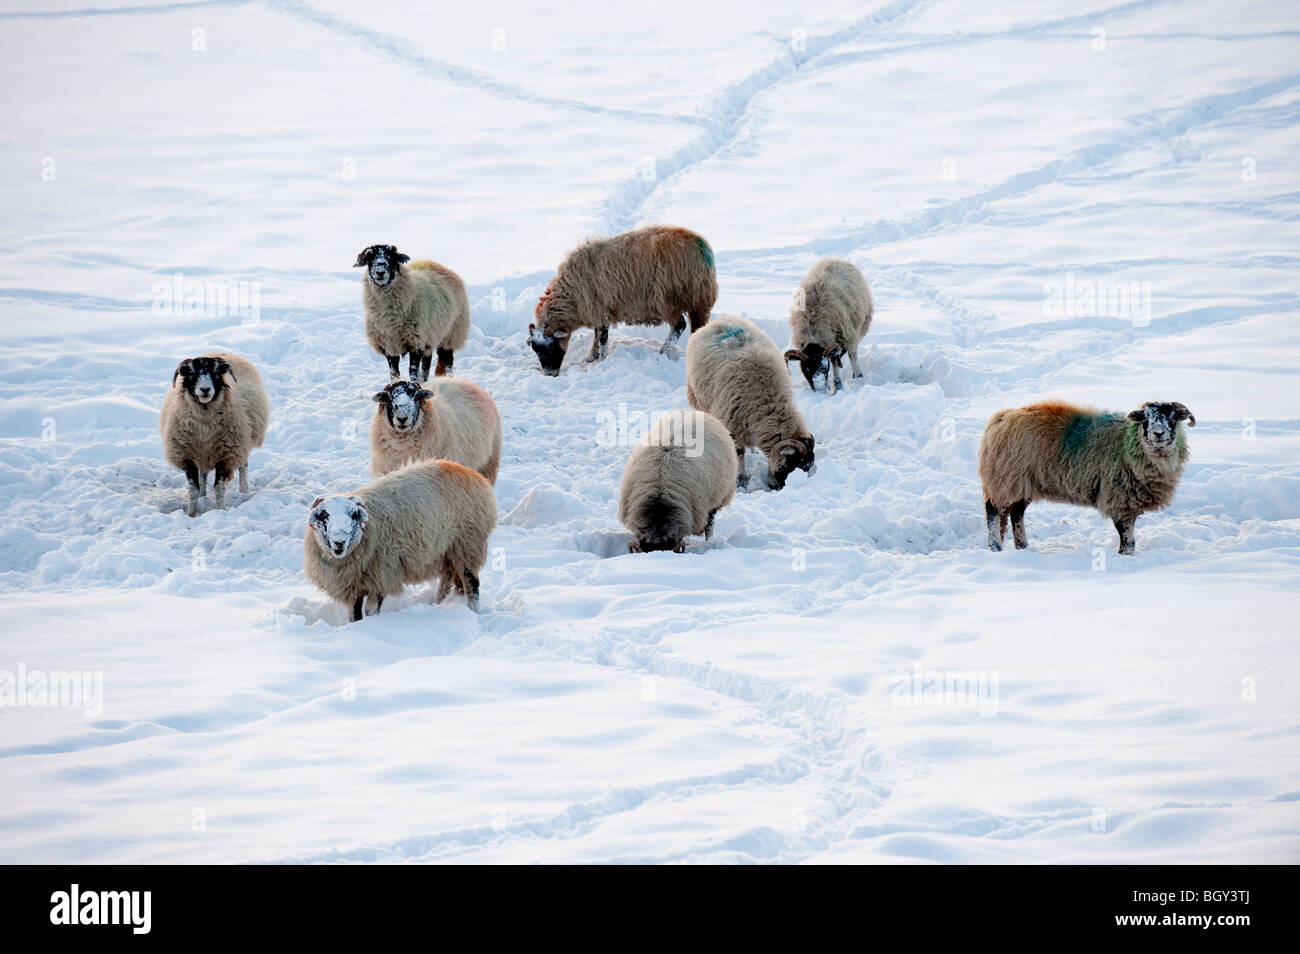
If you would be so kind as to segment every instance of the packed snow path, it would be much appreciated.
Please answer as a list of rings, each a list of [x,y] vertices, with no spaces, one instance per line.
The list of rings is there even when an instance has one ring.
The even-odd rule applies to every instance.
[[[1223,7],[1209,0],[975,5],[940,2],[676,5],[630,18],[594,1],[534,12],[496,4],[453,13],[420,3],[268,0],[154,5],[6,2],[0,16],[5,121],[0,178],[0,671],[101,673],[94,705],[0,707],[0,861],[1291,861],[1300,857],[1296,620],[1300,612],[1300,330],[1299,13],[1280,1]],[[878,315],[861,352],[867,377],[833,397],[795,389],[817,443],[818,468],[778,493],[743,493],[684,554],[629,555],[615,512],[627,449],[654,414],[684,405],[684,357],[657,355],[664,329],[613,329],[609,359],[587,367],[581,335],[559,379],[542,377],[524,337],[536,300],[562,255],[580,239],[661,220],[700,231],[717,250],[722,313],[747,313],[785,346],[790,292],[820,255],[849,257],[871,281]],[[378,241],[455,267],[470,285],[475,330],[455,369],[493,394],[505,423],[497,529],[479,617],[417,586],[358,625],[301,577],[302,529],[312,498],[367,482],[370,397],[387,375],[361,334],[358,250]],[[987,554],[974,452],[991,411],[1051,396],[1127,411],[1150,399],[1183,401],[1197,416],[1190,463],[1172,509],[1138,520],[1136,557],[1119,558],[1111,524],[1093,511],[1039,504],[1027,512],[1030,551]],[[162,462],[156,412],[179,359],[225,348],[257,361],[273,401],[272,429],[229,509],[186,519],[184,477]],[[242,313],[189,312],[167,298],[173,282],[250,283]],[[935,675],[975,674],[975,700],[913,691]]]

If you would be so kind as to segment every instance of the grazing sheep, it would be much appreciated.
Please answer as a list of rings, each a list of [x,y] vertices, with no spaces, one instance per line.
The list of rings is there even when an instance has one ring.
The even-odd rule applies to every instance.
[[[1138,515],[1169,506],[1188,457],[1185,429],[1179,430],[1180,421],[1194,427],[1195,417],[1183,404],[1148,402],[1126,415],[1055,402],[1046,402],[1018,409],[999,411],[990,418],[979,447],[979,472],[983,486],[989,549],[1000,552],[1009,515],[1017,549],[1028,547],[1024,523],[1025,509],[1037,499],[1092,507],[1111,518],[1120,536],[1119,554],[1135,552],[1134,525]]]
[[[479,611],[479,573],[488,556],[488,539],[498,520],[496,502],[491,485],[476,472],[451,461],[428,461],[408,465],[348,494],[315,498],[304,539],[304,574],[328,595],[351,607],[351,620],[378,613],[385,597],[401,593],[404,584],[440,579],[435,601],[442,602],[453,584],[465,597],[470,608]]]
[[[483,388],[462,379],[436,378],[423,387],[407,381],[393,382],[372,396],[378,406],[370,427],[371,471],[378,476],[413,462],[438,458],[453,461],[477,471],[494,485],[499,465],[502,440],[501,422],[495,403]]]
[[[736,486],[736,462],[733,442],[723,425],[709,414],[691,410],[677,410],[661,415],[630,455],[622,477],[618,519],[632,532],[629,552],[668,550],[681,553],[685,548],[685,537],[694,533],[711,539],[716,511],[731,502]]]
[[[391,379],[401,378],[399,366],[403,353],[410,356],[410,379],[418,383],[428,380],[433,353],[436,348],[438,360],[435,373],[440,376],[452,372],[454,352],[464,346],[470,330],[470,308],[464,283],[456,273],[436,262],[425,260],[414,261],[391,245],[372,245],[360,252],[353,267],[367,267],[363,288],[366,337],[372,348],[388,360]]]
[[[858,346],[870,327],[873,314],[873,301],[868,284],[859,269],[846,260],[826,257],[815,264],[801,282],[789,320],[792,332],[790,349],[785,352],[785,360],[797,360],[811,389],[817,390],[816,379],[821,377],[828,392],[833,394],[843,386],[840,376],[842,358],[846,353],[852,366],[852,378],[864,377],[858,363]]]
[[[717,417],[728,430],[734,442],[738,461],[738,483],[742,488],[747,482],[744,461],[745,447],[757,446],[768,459],[771,488],[780,490],[795,468],[811,471],[814,463],[814,439],[794,403],[791,381],[780,351],[772,340],[749,320],[736,317],[717,317],[691,338],[687,348],[687,399],[691,406]]]
[[[221,353],[200,356],[180,362],[174,373],[172,385],[164,399],[159,420],[165,459],[185,472],[189,489],[187,516],[197,517],[199,497],[206,496],[207,472],[214,471],[214,504],[219,510],[225,507],[226,484],[238,469],[240,493],[248,493],[247,467],[251,450],[262,445],[268,426],[270,405],[258,371],[248,360],[233,354]]]
[[[587,361],[597,361],[606,355],[610,325],[619,323],[640,325],[669,324],[670,332],[659,352],[664,354],[683,332],[688,316],[692,333],[705,325],[718,293],[713,252],[706,240],[688,229],[669,226],[650,226],[607,238],[593,239],[578,247],[563,260],[535,309],[536,323],[529,326],[529,341],[545,374],[558,376],[572,333],[581,328],[592,328],[595,336]]]

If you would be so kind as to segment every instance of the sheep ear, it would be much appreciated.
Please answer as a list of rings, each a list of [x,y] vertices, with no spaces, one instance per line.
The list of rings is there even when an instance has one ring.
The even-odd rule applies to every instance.
[[[325,496],[318,496],[311,505],[310,509],[314,510],[317,507],[325,500]]]
[[[367,265],[373,256],[373,246],[364,249],[359,253],[353,267],[361,267]]]
[[[433,392],[424,388],[420,388],[414,393],[413,398],[416,403],[420,404],[434,396]]]
[[[237,378],[233,371],[231,366],[228,362],[222,361],[217,366],[216,370],[219,376],[229,376],[232,382],[237,382]]]
[[[397,260],[399,264],[404,264],[410,261],[410,256],[405,254],[399,253],[397,256]]]
[[[1136,422],[1142,422],[1145,418],[1145,413],[1142,409],[1132,411],[1127,414],[1127,419]]]
[[[791,348],[785,351],[784,358],[786,362],[793,360],[803,362],[807,360],[807,356],[800,350]]]
[[[385,404],[390,402],[390,393],[386,390],[377,391],[372,397],[372,401]]]
[[[359,522],[363,528],[368,523],[369,515],[360,497],[354,495],[348,498],[353,503],[359,512]]]
[[[178,365],[174,373],[172,384],[173,388],[175,386],[179,377],[190,372],[192,368],[192,366],[189,360],[185,360]]]
[[[805,445],[808,452],[813,452],[815,444],[815,439],[812,433],[799,438]]]
[[[1174,421],[1186,420],[1189,427],[1193,427],[1197,424],[1194,416],[1186,406],[1178,402],[1174,402]]]
[[[535,331],[536,327],[534,323],[530,323],[528,331],[531,336]]]

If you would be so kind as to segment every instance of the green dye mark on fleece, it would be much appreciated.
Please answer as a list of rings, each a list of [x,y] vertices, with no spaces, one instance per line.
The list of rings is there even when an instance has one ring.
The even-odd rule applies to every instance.
[[[1080,414],[1071,419],[1064,429],[1061,448],[1063,456],[1071,456],[1083,452],[1099,429],[1109,427],[1122,420],[1125,416],[1108,412],[1096,415],[1088,414]],[[1126,442],[1136,435],[1136,423],[1125,436]]]
[[[696,242],[700,252],[707,266],[711,271],[715,269],[715,261],[713,251],[707,242],[701,237],[696,236]]]
[[[724,330],[717,334],[713,344],[717,344],[732,338],[737,338],[744,335],[745,329],[736,325],[724,327]]]

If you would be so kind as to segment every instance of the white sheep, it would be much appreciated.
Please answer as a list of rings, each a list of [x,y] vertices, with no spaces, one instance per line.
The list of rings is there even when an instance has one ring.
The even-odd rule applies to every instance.
[[[724,426],[714,416],[695,410],[675,410],[660,416],[628,458],[621,482],[619,518],[631,532],[630,552],[668,550],[684,552],[686,536],[693,534],[711,538],[716,512],[731,502],[736,488],[737,472],[734,444]]]
[[[268,427],[270,406],[260,375],[252,363],[234,354],[217,352],[182,361],[175,370],[171,387],[164,398],[159,421],[165,460],[186,472],[189,491],[187,516],[197,517],[199,497],[206,496],[207,472],[214,471],[214,506],[224,509],[226,484],[238,470],[240,493],[248,493],[247,467],[251,451],[262,444]]]
[[[747,483],[744,461],[746,447],[759,447],[768,460],[771,486],[779,490],[796,468],[811,472],[814,462],[814,440],[794,402],[792,384],[781,354],[773,340],[747,319],[736,317],[714,317],[707,326],[692,335],[687,348],[687,397],[689,405],[714,416],[725,426],[734,441],[738,462],[738,484],[743,487]]]
[[[1092,507],[1111,518],[1120,536],[1119,553],[1129,555],[1135,552],[1134,524],[1139,515],[1170,505],[1188,457],[1185,429],[1177,425],[1195,426],[1195,418],[1185,405],[1175,402],[1148,402],[1126,415],[1052,401],[995,413],[988,422],[979,447],[979,472],[983,488],[989,550],[1001,551],[1009,515],[1016,549],[1028,547],[1023,515],[1029,503],[1037,499]]]
[[[351,607],[351,620],[378,613],[385,597],[400,594],[404,584],[440,580],[435,599],[442,603],[453,584],[474,611],[479,609],[479,573],[487,558],[489,537],[497,522],[497,505],[491,485],[480,474],[451,461],[425,461],[396,470],[347,495],[321,496],[313,502],[304,539],[304,574],[331,597]]]
[[[370,427],[371,472],[381,476],[411,462],[439,458],[454,461],[477,471],[494,485],[499,465],[502,442],[501,420],[495,404],[485,390],[463,379],[445,377],[433,379],[422,386],[406,381],[392,382],[372,397],[378,405]]]
[[[362,281],[366,337],[372,348],[387,359],[392,380],[401,378],[399,366],[403,353],[410,356],[410,379],[418,383],[428,379],[433,353],[437,351],[438,362],[435,373],[440,376],[452,372],[454,352],[464,346],[470,330],[470,309],[465,284],[455,272],[431,260],[414,261],[391,245],[373,245],[360,252],[354,266],[368,269]]]
[[[870,326],[873,315],[873,300],[866,280],[858,268],[849,262],[838,258],[825,258],[815,264],[800,283],[790,315],[791,346],[785,353],[785,360],[797,360],[811,389],[816,390],[816,379],[821,376],[828,392],[833,394],[842,387],[840,372],[842,358],[846,353],[851,364],[853,378],[864,377],[858,363],[858,347]]]

